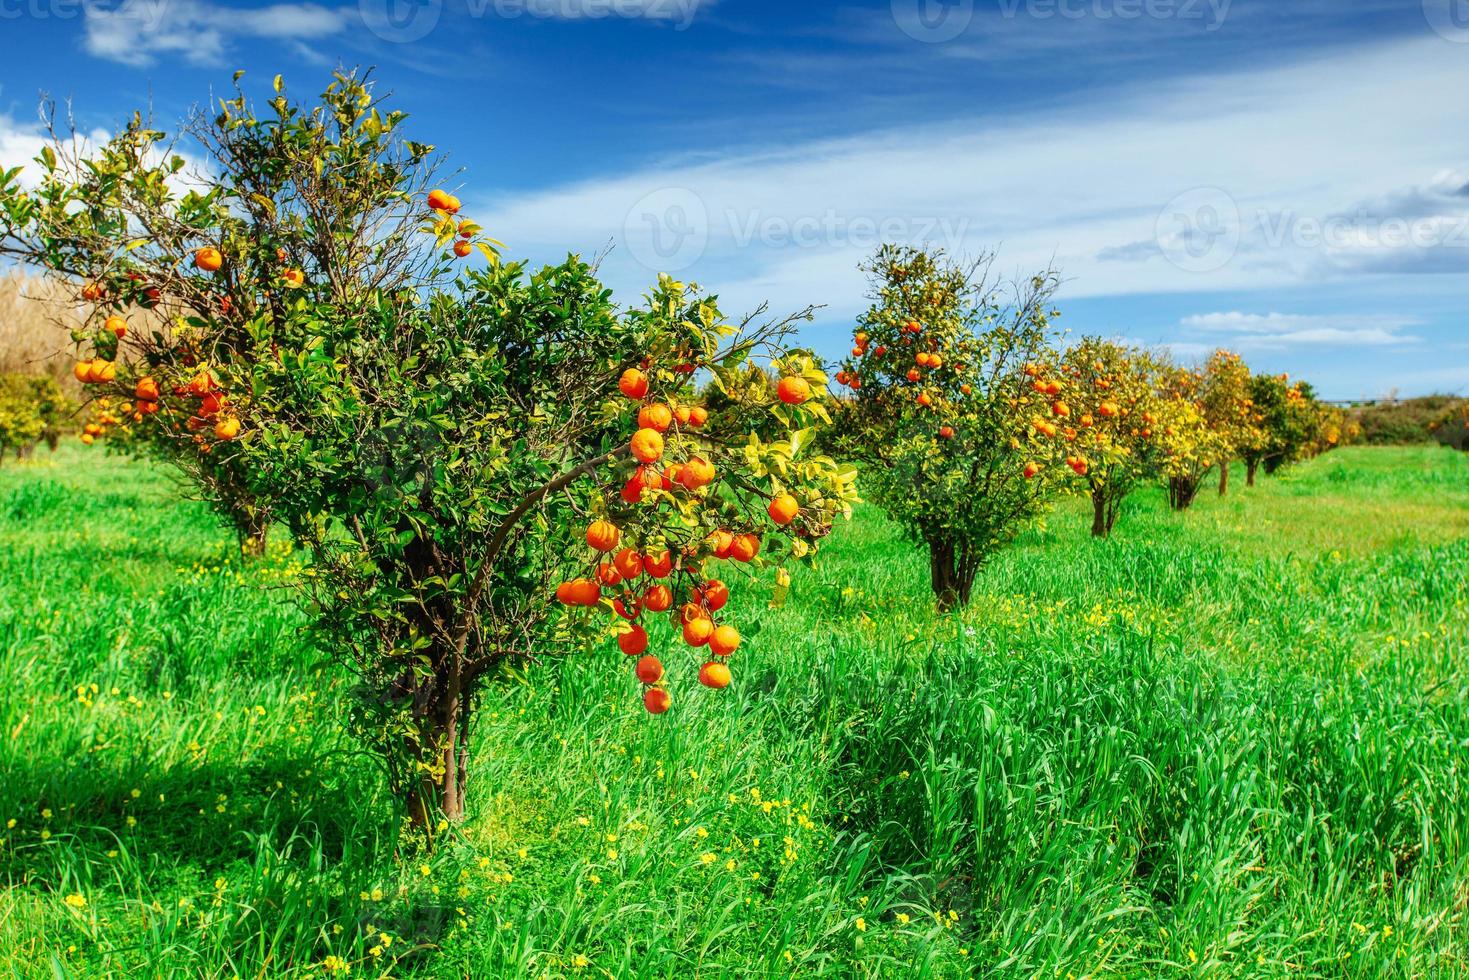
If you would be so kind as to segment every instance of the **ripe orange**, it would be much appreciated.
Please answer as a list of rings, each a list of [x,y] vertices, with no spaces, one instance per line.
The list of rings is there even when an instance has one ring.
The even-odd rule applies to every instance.
[[[712,463],[700,456],[690,458],[680,469],[679,479],[683,486],[690,490],[695,491],[713,483],[716,477],[716,470]]]
[[[89,302],[95,302],[103,297],[105,292],[104,288],[100,283],[92,282],[83,287],[81,295],[83,299]]]
[[[955,430],[951,427],[946,425],[941,427],[939,430],[939,437],[945,439],[952,439],[955,434]]]
[[[215,391],[204,395],[200,402],[199,413],[202,417],[209,418],[217,415],[227,406],[227,401],[222,393]]]
[[[588,544],[599,552],[608,552],[616,548],[620,538],[620,530],[614,525],[607,521],[598,519],[591,524],[586,531],[586,539]]]
[[[653,463],[663,456],[664,442],[662,435],[654,429],[648,428],[640,428],[633,436],[631,442],[631,451],[635,458],[644,463]]]
[[[932,404],[932,397],[926,392],[921,392],[916,399],[919,405],[925,407],[930,407]]]
[[[557,586],[555,595],[558,601],[565,605],[572,605],[579,604],[576,597],[576,592],[574,583],[570,581],[564,581]]]
[[[135,388],[135,398],[140,401],[157,401],[160,396],[160,391],[156,380],[150,377],[144,377],[139,380]]]
[[[639,400],[646,396],[648,389],[648,380],[646,375],[636,368],[629,368],[623,372],[619,380],[619,389],[627,397],[634,400]]]
[[[121,315],[113,314],[106,318],[103,328],[112,333],[119,339],[121,339],[126,336],[128,328],[127,322]]]
[[[579,578],[572,581],[572,595],[576,605],[593,606],[599,602],[601,595],[600,585],[591,579]]]
[[[114,363],[99,358],[92,361],[91,368],[91,378],[94,383],[105,384],[115,380],[116,368]]]
[[[603,562],[598,565],[596,572],[596,578],[602,585],[609,586],[615,586],[621,583],[623,577],[612,564],[607,562]]]
[[[696,428],[702,427],[708,422],[708,410],[701,406],[695,406],[690,408],[689,413],[690,417],[689,424]]]
[[[689,425],[691,417],[691,411],[688,406],[680,405],[673,408],[673,416],[678,425],[683,426]]]
[[[1060,417],[1068,417],[1070,414],[1070,408],[1065,402],[1061,401],[1054,402],[1051,408],[1054,415]]]
[[[715,631],[712,621],[702,616],[685,621],[682,632],[684,641],[690,646],[700,646],[709,642],[711,636]]]
[[[734,542],[734,536],[728,531],[721,528],[710,533],[705,540],[710,549],[717,558],[726,559],[730,557]]]
[[[637,656],[643,653],[648,645],[648,637],[646,632],[642,627],[632,623],[626,631],[620,634],[618,638],[618,644],[621,651],[628,656]]]
[[[758,536],[753,534],[741,534],[734,537],[730,552],[730,557],[740,562],[749,562],[758,554],[761,542]]]
[[[196,251],[194,261],[196,268],[209,273],[217,272],[223,265],[223,255],[219,250],[211,247],[205,247]]]
[[[725,583],[717,579],[712,579],[694,589],[694,597],[711,612],[716,612],[722,609],[727,603],[729,596],[729,590]]]
[[[91,377],[92,373],[92,362],[87,360],[79,361],[74,364],[73,372],[76,380],[83,384],[87,384],[92,383]]]
[[[613,609],[617,616],[630,621],[634,620],[642,613],[642,605],[640,599],[626,591],[623,596],[613,599]]]
[[[644,705],[646,710],[653,714],[661,714],[669,710],[671,699],[667,691],[661,688],[649,688],[644,694]]]
[[[643,559],[643,566],[645,573],[657,580],[667,576],[672,571],[672,556],[666,549],[660,552],[648,552]]]
[[[240,421],[235,418],[226,418],[218,421],[214,428],[215,437],[222,441],[230,441],[237,437],[240,431]]]
[[[967,395],[972,394],[972,388],[968,383],[960,385],[960,390],[962,394]]]
[[[906,375],[908,381],[913,382],[918,382],[921,378],[921,374],[917,368],[910,368]]]
[[[793,496],[784,493],[776,496],[771,502],[768,508],[768,513],[774,523],[780,526],[789,525],[795,518],[799,512],[799,504]]]
[[[941,356],[936,353],[929,354],[928,365],[931,369],[937,369],[941,367],[943,363]]]
[[[789,376],[781,379],[777,387],[777,395],[782,402],[792,405],[802,404],[810,398],[811,393],[809,384],[803,378],[796,376]]]
[[[1103,402],[1098,408],[1098,414],[1105,418],[1110,418],[1115,417],[1120,414],[1120,409],[1115,403],[1109,402]]]
[[[92,445],[95,441],[92,435],[84,433],[80,438],[80,441],[85,445]]]
[[[140,400],[136,404],[136,413],[140,416],[146,416],[154,414],[159,410],[159,404],[155,401]]]
[[[468,241],[460,240],[455,242],[453,249],[454,254],[460,258],[468,256],[472,250],[472,246]]]
[[[652,655],[644,655],[638,662],[635,668],[635,672],[639,681],[646,685],[654,685],[665,675],[663,666],[657,657]]]
[[[708,640],[709,649],[717,656],[727,657],[733,654],[738,648],[740,641],[740,635],[734,627],[723,624],[713,631]]]
[[[651,429],[660,433],[667,431],[673,420],[673,414],[667,405],[656,403],[642,406],[638,414],[638,424],[641,429]]]
[[[1031,479],[1039,473],[1041,468],[1036,462],[1027,462],[1022,471],[1025,479]]]
[[[929,363],[929,356],[928,352],[920,352],[915,356],[915,361],[917,365],[926,367]]]
[[[671,608],[673,598],[671,590],[667,586],[659,584],[650,588],[644,593],[641,606],[651,612],[663,612]]]
[[[460,203],[456,197],[441,189],[435,189],[428,194],[428,205],[430,209],[452,215],[457,213],[460,208]]]
[[[732,679],[728,666],[719,662],[709,662],[702,666],[699,673],[699,682],[703,685],[715,689],[727,688],[730,684]]]
[[[614,566],[617,572],[624,578],[632,579],[642,574],[643,568],[643,559],[634,549],[628,548],[618,552],[614,559]]]

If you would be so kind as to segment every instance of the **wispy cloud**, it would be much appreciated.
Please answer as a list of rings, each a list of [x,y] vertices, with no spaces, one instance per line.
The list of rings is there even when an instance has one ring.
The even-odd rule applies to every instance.
[[[1215,339],[1207,341],[1186,340],[1178,342],[1178,346],[1212,348],[1216,346],[1226,346],[1241,350],[1278,350],[1295,347],[1401,347],[1419,342],[1421,338],[1402,332],[1420,322],[1414,317],[1383,315],[1310,315],[1277,313],[1253,314],[1235,311],[1192,315],[1183,319],[1180,324],[1188,334],[1202,334]]]
[[[290,44],[299,56],[313,57],[309,43],[342,33],[359,19],[346,8],[333,8],[314,3],[280,3],[251,9],[220,5],[204,0],[122,0],[116,3],[85,3],[84,47],[92,55],[133,66],[148,66],[162,59],[176,58],[195,66],[221,65],[230,53],[231,43],[246,38],[263,39]]]

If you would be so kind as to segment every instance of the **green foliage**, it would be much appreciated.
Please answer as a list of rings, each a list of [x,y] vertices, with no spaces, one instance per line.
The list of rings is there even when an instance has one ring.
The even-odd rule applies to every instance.
[[[931,554],[934,593],[942,607],[966,604],[978,569],[1044,511],[1059,481],[1060,442],[1042,435],[1027,420],[1047,403],[1030,392],[1025,367],[1053,360],[1050,298],[1057,280],[1048,272],[1016,285],[1012,302],[1003,301],[981,265],[964,267],[933,251],[885,245],[866,268],[872,280],[872,307],[858,319],[855,354],[839,378],[852,389],[840,451],[863,463],[863,494],[881,506],[909,538],[926,546]]]
[[[52,377],[18,374],[0,375],[0,463],[8,452],[18,457],[28,455],[43,438],[50,443],[53,449],[74,408],[56,381]]]
[[[1448,395],[1432,395],[1417,398],[1391,399],[1349,410],[1351,419],[1361,427],[1361,441],[1374,445],[1400,445],[1425,444],[1440,438],[1443,431],[1442,424],[1452,418],[1463,403],[1462,399]]]
[[[963,616],[934,617],[925,564],[873,508],[839,527],[783,608],[767,609],[766,594],[736,591],[731,608],[765,626],[741,654],[748,685],[684,698],[676,725],[626,712],[638,686],[604,647],[488,688],[477,721],[474,780],[492,797],[430,855],[399,839],[395,803],[344,734],[340,707],[354,680],[302,643],[299,612],[278,587],[304,572],[283,544],[244,566],[203,505],[179,501],[163,471],[66,447],[55,462],[0,469],[0,772],[0,974],[23,977],[324,976],[328,956],[349,962],[353,977],[669,976],[940,977],[1003,975],[1456,977],[1469,971],[1461,889],[1469,868],[1463,647],[1469,628],[1469,486],[1464,459],[1436,449],[1348,449],[1309,462],[1248,494],[1202,499],[1183,521],[1154,493],[1134,493],[1110,543],[1095,547],[1084,508],[1068,504],[993,559]]]

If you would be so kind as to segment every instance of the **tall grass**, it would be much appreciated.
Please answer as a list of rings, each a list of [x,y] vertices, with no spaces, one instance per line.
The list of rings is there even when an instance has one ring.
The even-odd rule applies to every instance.
[[[71,344],[67,331],[81,322],[73,297],[66,296],[55,282],[46,278],[26,276],[21,270],[12,269],[0,276],[0,374],[10,373],[52,376],[74,395],[81,390],[71,373],[73,360],[69,355]]]
[[[1419,449],[1344,449],[1276,479],[1175,516],[1154,492],[1130,500],[1113,541],[1091,541],[1080,508],[1064,507],[983,573],[973,608],[960,617],[933,616],[922,563],[870,509],[836,533],[817,573],[798,577],[788,605],[767,609],[768,582],[741,581],[731,605],[747,631],[729,692],[703,691],[668,630],[654,631],[676,680],[674,710],[659,719],[642,714],[632,673],[611,642],[509,675],[487,694],[476,733],[471,819],[433,856],[412,851],[381,794],[377,765],[343,738],[335,703],[346,681],[305,645],[281,585],[300,572],[287,552],[244,570],[206,508],[181,501],[158,471],[66,448],[59,460],[0,471],[0,773],[0,923],[0,968],[24,977],[198,976],[615,977],[772,976],[1469,976],[1469,466],[1458,454]]]

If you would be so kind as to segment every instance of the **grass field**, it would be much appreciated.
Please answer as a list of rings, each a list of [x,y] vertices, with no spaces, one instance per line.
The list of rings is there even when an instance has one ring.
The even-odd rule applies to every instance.
[[[0,972],[27,977],[284,977],[1156,976],[1469,977],[1469,461],[1445,450],[1343,449],[1275,478],[1173,516],[1156,490],[1136,495],[1111,542],[1092,542],[1081,506],[1066,506],[983,573],[972,610],[945,620],[931,613],[924,560],[869,509],[833,536],[818,574],[798,576],[787,606],[766,611],[764,585],[735,591],[739,623],[761,622],[736,659],[736,687],[719,695],[692,683],[697,660],[673,657],[675,709],[659,719],[643,713],[633,675],[612,644],[547,662],[490,690],[477,731],[470,820],[433,856],[406,850],[375,766],[340,734],[336,705],[347,682],[305,644],[285,586],[298,569],[284,551],[245,569],[203,506],[182,502],[162,472],[66,446],[59,455],[0,470]]]

